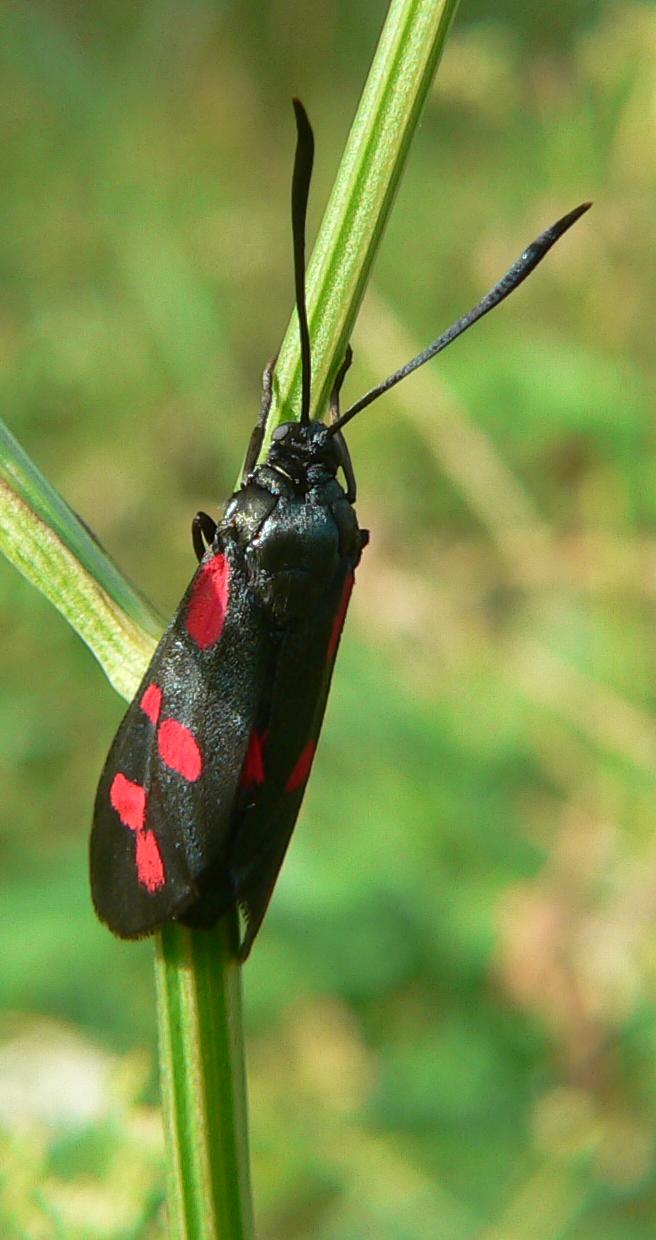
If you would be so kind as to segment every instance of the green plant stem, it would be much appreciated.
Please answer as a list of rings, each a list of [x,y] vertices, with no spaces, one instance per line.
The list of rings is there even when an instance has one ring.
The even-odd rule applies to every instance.
[[[422,107],[432,83],[458,0],[392,0],[308,267],[307,286],[308,313],[312,346],[312,416],[320,416],[325,409],[335,374],[344,355]],[[293,315],[278,355],[274,380],[273,400],[263,447],[264,455],[273,429],[281,422],[298,416],[300,408],[301,369],[297,319]]]
[[[40,472],[5,426],[0,421],[0,549],[19,571],[48,597],[93,652],[115,689],[126,698],[132,697],[163,628],[163,621],[141,595],[130,585],[77,516]]]
[[[177,1240],[216,1240],[220,1237],[247,1240],[253,1233],[249,1172],[245,1075],[241,1007],[241,971],[236,958],[237,932],[236,919],[226,918],[211,931],[194,931],[172,924],[163,928],[156,945],[156,967],[162,1094],[167,1146],[167,1194],[170,1233]]]
[[[175,924],[165,926],[156,943],[156,970],[163,1101],[169,1172],[169,1228],[174,1240],[249,1240],[252,1236],[239,967],[235,960],[236,923],[228,918],[212,932],[192,931]],[[308,299],[313,355],[313,413],[323,412],[335,370],[343,356],[413,134],[458,0],[392,0],[309,268]],[[32,465],[8,434],[0,440],[0,545],[28,577],[56,604],[98,657],[114,685],[127,697],[133,692],[159,629],[158,618],[126,583],[79,520]],[[270,428],[299,409],[300,353],[295,319],[285,336],[276,368]]]
[[[213,947],[208,946],[208,936],[169,925],[160,936],[157,959],[163,1088],[169,1149],[169,1202],[171,1235],[177,1240],[212,1240],[216,1237],[244,1238],[250,1235],[250,1213],[246,1206],[248,1179],[246,1119],[242,1090],[234,1082],[243,1080],[242,1050],[234,1035],[240,1026],[236,969],[230,947],[231,933],[218,931]],[[445,39],[457,0],[436,5],[435,0],[393,0],[310,264],[308,282],[313,359],[313,410],[320,413],[353,324],[417,120]],[[293,319],[280,352],[275,375],[272,427],[298,405],[300,390],[300,355],[297,326]],[[211,1117],[221,1116],[220,1131]]]

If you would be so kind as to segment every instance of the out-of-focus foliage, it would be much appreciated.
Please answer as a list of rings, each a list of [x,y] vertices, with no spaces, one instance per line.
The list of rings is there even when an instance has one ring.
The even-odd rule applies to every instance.
[[[254,1182],[261,1240],[417,1240],[651,1240],[656,1230],[656,1125],[654,593],[656,587],[653,306],[656,299],[653,124],[656,12],[651,4],[566,0],[556,6],[464,0],[355,337],[351,396],[396,366],[480,295],[540,228],[587,196],[596,206],[507,307],[348,428],[360,486],[359,517],[374,533],[361,570],[311,789],[268,919],[246,971]],[[315,222],[339,155],[385,6],[285,0],[256,4],[149,2],[5,4],[0,15],[0,342],[3,415],[34,458],[125,568],[166,611],[174,606],[193,567],[188,519],[231,489],[258,403],[258,374],[282,332],[292,299],[287,196],[294,135],[288,97],[300,92],[318,130]],[[2,814],[0,1102],[0,1231],[5,1238],[163,1238],[150,945],[117,944],[93,920],[85,883],[86,834],[96,778],[121,708],[89,655],[46,602],[7,568],[0,570]]]

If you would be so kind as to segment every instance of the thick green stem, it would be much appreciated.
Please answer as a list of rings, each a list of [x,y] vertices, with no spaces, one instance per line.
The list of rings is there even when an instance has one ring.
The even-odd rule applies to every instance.
[[[156,962],[162,1094],[167,1144],[167,1194],[170,1234],[177,1240],[216,1240],[220,1237],[247,1240],[253,1233],[249,1171],[245,1077],[241,1007],[241,971],[236,959],[237,927],[228,917],[211,931],[194,931],[172,924],[164,927],[157,941]]]
[[[5,426],[0,421],[0,549],[19,571],[48,597],[93,652],[115,689],[128,699],[132,697],[161,633],[163,622],[140,594],[130,585],[77,516],[40,472]]]

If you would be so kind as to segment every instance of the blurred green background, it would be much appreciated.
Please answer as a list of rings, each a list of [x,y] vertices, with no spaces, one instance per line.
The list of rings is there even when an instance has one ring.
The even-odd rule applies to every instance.
[[[348,428],[359,484],[359,519],[373,534],[358,580],[315,771],[289,857],[245,976],[254,1185],[260,1240],[646,1240],[656,1233],[656,845],[654,841],[656,506],[653,383],[656,12],[652,4],[564,0],[558,6],[464,0],[411,156],[356,332],[351,400],[413,353],[481,295],[538,230],[587,196],[596,206],[508,305]],[[257,5],[183,0],[5,3],[0,13],[0,342],[3,415],[20,441],[129,574],[169,614],[193,571],[189,518],[231,490],[258,404],[261,366],[276,348],[291,309],[289,181],[293,149],[292,92],[304,98],[317,132],[318,162],[310,220],[316,228],[385,13],[384,0],[270,0]],[[96,779],[123,706],[62,618],[7,565],[1,565],[2,683],[0,722],[2,876],[0,898],[0,1233],[5,1239],[155,1240],[164,1236],[151,946],[118,944],[92,917],[86,881],[86,838]]]

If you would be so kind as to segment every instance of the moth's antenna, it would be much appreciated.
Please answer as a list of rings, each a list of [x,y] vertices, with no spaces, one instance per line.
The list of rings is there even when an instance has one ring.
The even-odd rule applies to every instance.
[[[329,430],[331,434],[340,429],[363,409],[418,368],[441,352],[459,336],[513,292],[541,261],[556,242],[591,206],[591,202],[585,202],[564,216],[534,240],[487,295],[465,315],[459,319],[423,351],[367,393],[330,425]]]
[[[297,131],[297,141],[293,171],[291,200],[295,295],[300,333],[302,376],[302,396],[300,422],[306,425],[309,421],[311,382],[311,354],[305,290],[305,232],[307,209],[314,155],[314,136],[306,111],[298,98],[293,98]]]

